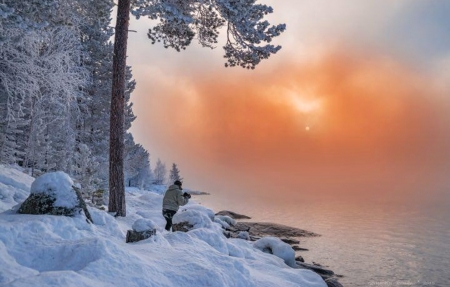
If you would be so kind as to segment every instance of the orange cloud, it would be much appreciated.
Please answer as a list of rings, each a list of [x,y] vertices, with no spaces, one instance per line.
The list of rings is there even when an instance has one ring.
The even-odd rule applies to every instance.
[[[271,192],[280,187],[301,186],[308,190],[356,190],[360,191],[370,182],[380,189],[387,184],[399,183],[398,190],[417,184],[428,184],[437,170],[446,167],[449,157],[449,118],[445,113],[443,98],[438,97],[425,76],[407,66],[380,55],[338,51],[331,51],[314,61],[297,64],[287,61],[268,71],[244,72],[202,75],[201,80],[196,76],[164,89],[164,97],[158,97],[158,106],[154,109],[154,120],[168,116],[169,120],[152,140],[157,148],[184,163],[184,166],[199,170],[213,181],[223,179],[240,183],[251,189],[264,189]]]

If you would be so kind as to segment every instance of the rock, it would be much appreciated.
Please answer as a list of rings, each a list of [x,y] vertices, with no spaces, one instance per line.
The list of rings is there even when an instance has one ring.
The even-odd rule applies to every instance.
[[[317,263],[313,261],[312,260],[313,265],[321,267],[327,267],[329,266],[325,266],[321,264]]]
[[[195,227],[187,222],[181,222],[172,225],[172,230],[173,232],[177,231],[186,232],[194,228],[192,227]]]
[[[329,278],[325,280],[326,283],[328,287],[343,287],[343,285],[339,283],[337,279],[335,278]]]
[[[300,242],[299,240],[288,238],[280,238],[282,241],[291,245],[295,244],[299,244]]]
[[[138,231],[132,230],[128,230],[127,232],[126,239],[126,243],[138,242],[139,241],[149,238],[157,233],[155,229],[152,230]]]
[[[326,277],[334,275],[334,272],[331,270],[327,269],[311,264],[300,262],[297,261],[297,265],[299,268],[308,269],[313,271],[317,273],[322,276],[323,275],[327,276]]]
[[[288,237],[309,237],[320,236],[320,235],[304,230],[292,227],[279,224],[260,222],[236,222],[235,228],[240,231],[248,231],[251,236],[256,236],[261,237],[265,236]]]
[[[303,257],[299,255],[299,256],[296,257],[295,260],[301,262],[305,262]]]
[[[293,251],[310,251],[308,249],[299,247],[300,246],[295,245],[291,247],[295,250]]]
[[[23,202],[18,210],[18,213],[23,214],[44,214],[53,215],[74,216],[84,211],[87,220],[93,223],[92,219],[79,189],[73,186],[73,182],[69,176],[62,172],[55,172],[45,174],[37,178],[33,183],[31,187],[31,191],[29,197]]]
[[[215,214],[218,215],[228,216],[234,219],[250,219],[252,218],[245,215],[243,215],[230,211],[228,211],[224,210],[219,212]]]

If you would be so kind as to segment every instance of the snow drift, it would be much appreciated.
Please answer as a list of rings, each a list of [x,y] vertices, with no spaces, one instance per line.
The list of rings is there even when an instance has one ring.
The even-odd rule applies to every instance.
[[[316,274],[311,271],[302,269],[294,269],[286,265],[282,259],[254,248],[253,243],[240,239],[226,239],[221,232],[221,225],[214,222],[210,212],[194,203],[189,203],[180,217],[190,218],[193,214],[203,214],[200,218],[207,222],[197,222],[197,227],[191,231],[169,233],[164,230],[165,221],[161,214],[162,196],[153,192],[135,191],[127,194],[127,211],[129,215],[125,218],[115,218],[103,211],[93,208],[89,208],[95,224],[88,224],[83,215],[72,217],[45,215],[24,215],[16,213],[14,206],[28,195],[31,182],[30,177],[8,167],[0,166],[0,200],[2,211],[0,215],[0,285],[5,286],[143,286],[286,286],[325,287],[325,282]],[[150,238],[136,243],[125,244],[125,231],[131,229],[134,222],[137,229],[150,227],[155,227],[158,233]]]

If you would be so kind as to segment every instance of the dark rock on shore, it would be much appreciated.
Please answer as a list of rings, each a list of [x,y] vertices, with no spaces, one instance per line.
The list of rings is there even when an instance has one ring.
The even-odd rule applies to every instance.
[[[299,255],[300,256],[295,257],[295,260],[301,262],[305,262],[303,257]]]
[[[297,262],[297,266],[300,268],[307,269],[311,270],[317,273],[322,276],[323,275],[324,275],[328,278],[330,276],[334,275],[334,273],[332,270],[326,269],[322,267],[312,264],[310,264],[302,262]]]
[[[224,210],[217,213],[215,214],[218,215],[228,216],[234,219],[250,219],[252,218],[245,215],[240,214],[230,211]]]
[[[343,285],[339,283],[337,279],[335,278],[329,278],[324,280],[328,287],[343,287]]]
[[[311,237],[320,236],[320,235],[312,232],[280,224],[260,222],[237,222],[234,227],[239,231],[248,231],[251,236],[261,237],[265,236],[288,237]]]
[[[295,239],[287,238],[280,238],[282,241],[286,243],[291,245],[296,244],[300,244],[300,241]]]
[[[308,249],[299,247],[300,246],[295,245],[291,247],[295,250],[293,251],[310,251]]]
[[[173,224],[172,227],[172,231],[174,232],[179,231],[183,232],[187,232],[193,228],[193,224],[192,226],[189,222],[179,222],[181,223]]]

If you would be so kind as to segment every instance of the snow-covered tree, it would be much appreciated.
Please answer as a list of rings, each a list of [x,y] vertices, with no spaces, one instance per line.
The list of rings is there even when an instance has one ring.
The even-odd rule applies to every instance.
[[[97,188],[106,188],[108,180],[108,165],[109,109],[111,94],[113,45],[109,42],[114,30],[110,25],[111,19],[110,11],[114,5],[113,0],[69,0],[34,0],[26,1],[4,0],[0,5],[0,163],[15,163],[25,167],[34,175],[57,169],[63,170],[81,180],[84,176],[77,167],[79,144],[86,144],[93,160],[98,166],[94,174],[85,174],[89,181],[94,182]],[[130,95],[135,86],[130,67],[127,67],[126,77],[124,134],[134,119]]]
[[[166,166],[159,158],[156,163],[155,170],[154,168],[153,175],[153,183],[156,184],[165,184],[166,180],[167,171]]]
[[[169,183],[172,183],[178,180],[182,181],[182,178],[180,176],[180,172],[176,164],[174,163],[173,162],[172,167],[169,173]]]
[[[1,126],[3,135],[0,145],[1,161],[14,161],[30,169],[32,173],[36,170],[48,171],[49,169],[56,168],[67,170],[73,153],[75,138],[75,128],[74,121],[79,116],[77,103],[82,94],[80,89],[87,81],[86,71],[80,64],[81,51],[78,37],[75,27],[65,25],[56,27],[49,26],[39,30],[24,30],[17,34],[16,40],[4,43],[0,48],[0,74],[2,91],[1,96],[2,111],[6,117]],[[4,156],[10,154],[9,159]]]
[[[87,145],[83,143],[79,143],[76,149],[74,157],[74,166],[72,170],[73,177],[79,181],[81,185],[83,194],[90,195],[96,188],[96,180],[95,176],[98,163],[93,159],[91,151]]]
[[[153,43],[162,42],[165,47],[171,47],[179,51],[186,48],[196,36],[200,44],[213,49],[216,44],[220,28],[226,26],[227,41],[224,47],[227,62],[225,66],[239,66],[253,69],[263,59],[267,59],[282,48],[269,44],[273,38],[281,34],[285,29],[285,24],[271,25],[267,20],[263,20],[264,16],[274,11],[271,6],[256,4],[256,0],[164,0],[160,1],[152,0],[134,0],[131,8],[131,0],[118,0],[117,19],[115,32],[111,105],[110,138],[110,179],[109,183],[111,195],[109,205],[109,212],[116,212],[116,216],[126,216],[125,196],[123,175],[123,116],[124,104],[127,44],[129,18],[130,10],[135,17],[145,16],[160,22],[154,27],[149,29],[148,36]]]
[[[124,164],[125,180],[126,185],[131,186],[137,187],[141,189],[148,188],[148,183],[151,183],[152,179],[152,173],[150,169],[150,165],[149,154],[147,150],[141,145],[135,143],[131,134],[127,134],[125,138],[125,160]]]

